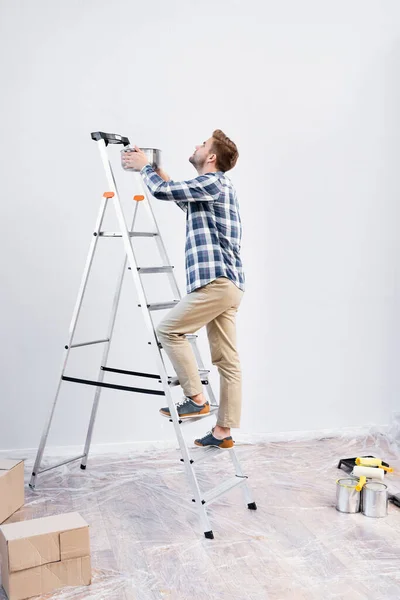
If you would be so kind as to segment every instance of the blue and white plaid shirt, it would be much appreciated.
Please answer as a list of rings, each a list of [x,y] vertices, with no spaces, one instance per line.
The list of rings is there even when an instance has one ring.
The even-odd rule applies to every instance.
[[[236,192],[229,178],[221,171],[201,175],[191,180],[179,182],[163,180],[149,164],[140,171],[143,179],[153,196],[159,200],[173,201],[187,213],[186,228],[186,240],[185,253],[187,294],[220,277],[227,277],[239,288],[244,291],[245,287],[245,277],[240,256],[242,229]]]

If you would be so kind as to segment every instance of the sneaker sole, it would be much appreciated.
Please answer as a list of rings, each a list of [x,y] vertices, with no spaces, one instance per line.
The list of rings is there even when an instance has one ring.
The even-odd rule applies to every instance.
[[[210,416],[210,411],[206,413],[198,413],[194,414],[186,415],[179,416],[179,419],[185,419],[196,418],[196,419],[204,417]],[[159,414],[164,417],[169,418],[171,418],[171,415],[163,412],[159,410]]]
[[[194,443],[197,447],[206,448],[216,448],[222,450],[228,449],[232,449],[234,447],[234,443],[233,442],[231,446],[226,446],[210,444],[206,445],[200,444],[195,441]]]

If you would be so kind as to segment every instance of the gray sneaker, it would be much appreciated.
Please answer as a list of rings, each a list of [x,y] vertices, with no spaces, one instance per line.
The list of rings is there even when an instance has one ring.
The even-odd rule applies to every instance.
[[[210,406],[207,400],[202,406],[194,402],[188,397],[184,397],[184,399],[176,405],[179,417],[180,419],[187,418],[196,418],[201,417],[208,416],[210,412]],[[166,407],[159,410],[161,415],[170,418],[171,416],[169,407]]]
[[[234,447],[234,442],[231,436],[223,438],[222,440],[214,437],[213,431],[208,432],[205,436],[194,441],[195,445],[203,447],[211,447],[209,446],[216,447],[222,449],[228,449]]]

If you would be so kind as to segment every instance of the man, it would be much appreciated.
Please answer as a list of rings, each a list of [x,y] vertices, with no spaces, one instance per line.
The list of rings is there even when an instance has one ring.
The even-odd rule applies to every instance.
[[[150,165],[145,153],[135,146],[135,152],[125,154],[125,165],[139,170],[152,195],[157,199],[175,202],[187,215],[185,256],[186,266],[187,295],[170,311],[157,328],[157,334],[174,367],[186,398],[176,406],[181,419],[208,415],[210,411],[209,403],[202,393],[202,386],[195,357],[185,334],[194,333],[203,326],[207,326],[212,362],[218,369],[220,377],[220,404],[216,426],[202,438],[194,441],[197,446],[216,446],[220,448],[230,448],[234,445],[230,429],[240,427],[241,403],[241,369],[236,344],[236,332],[235,319],[244,291],[245,279],[240,255],[242,232],[238,201],[234,187],[224,174],[235,166],[238,156],[237,146],[220,130],[215,130],[210,138],[196,148],[189,160],[199,175],[190,181],[174,182],[161,169],[156,172]],[[169,408],[159,410],[163,416],[170,417]]]

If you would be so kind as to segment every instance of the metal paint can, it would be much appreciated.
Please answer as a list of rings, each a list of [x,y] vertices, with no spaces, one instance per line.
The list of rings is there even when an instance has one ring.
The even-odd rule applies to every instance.
[[[152,167],[155,169],[159,168],[161,163],[161,150],[153,148],[140,148],[146,155]],[[121,151],[121,165],[124,170],[137,172],[137,169],[129,168],[124,165],[124,153],[129,152],[135,152],[135,149],[129,146],[125,146]]]
[[[358,483],[358,479],[352,478],[343,478],[336,481],[336,508],[339,512],[348,513],[356,513],[360,511],[360,506],[361,496],[360,492],[355,489]]]
[[[388,505],[388,499],[387,486],[381,482],[371,481],[364,485],[362,492],[362,511],[365,516],[376,518],[382,518],[387,515]]]

